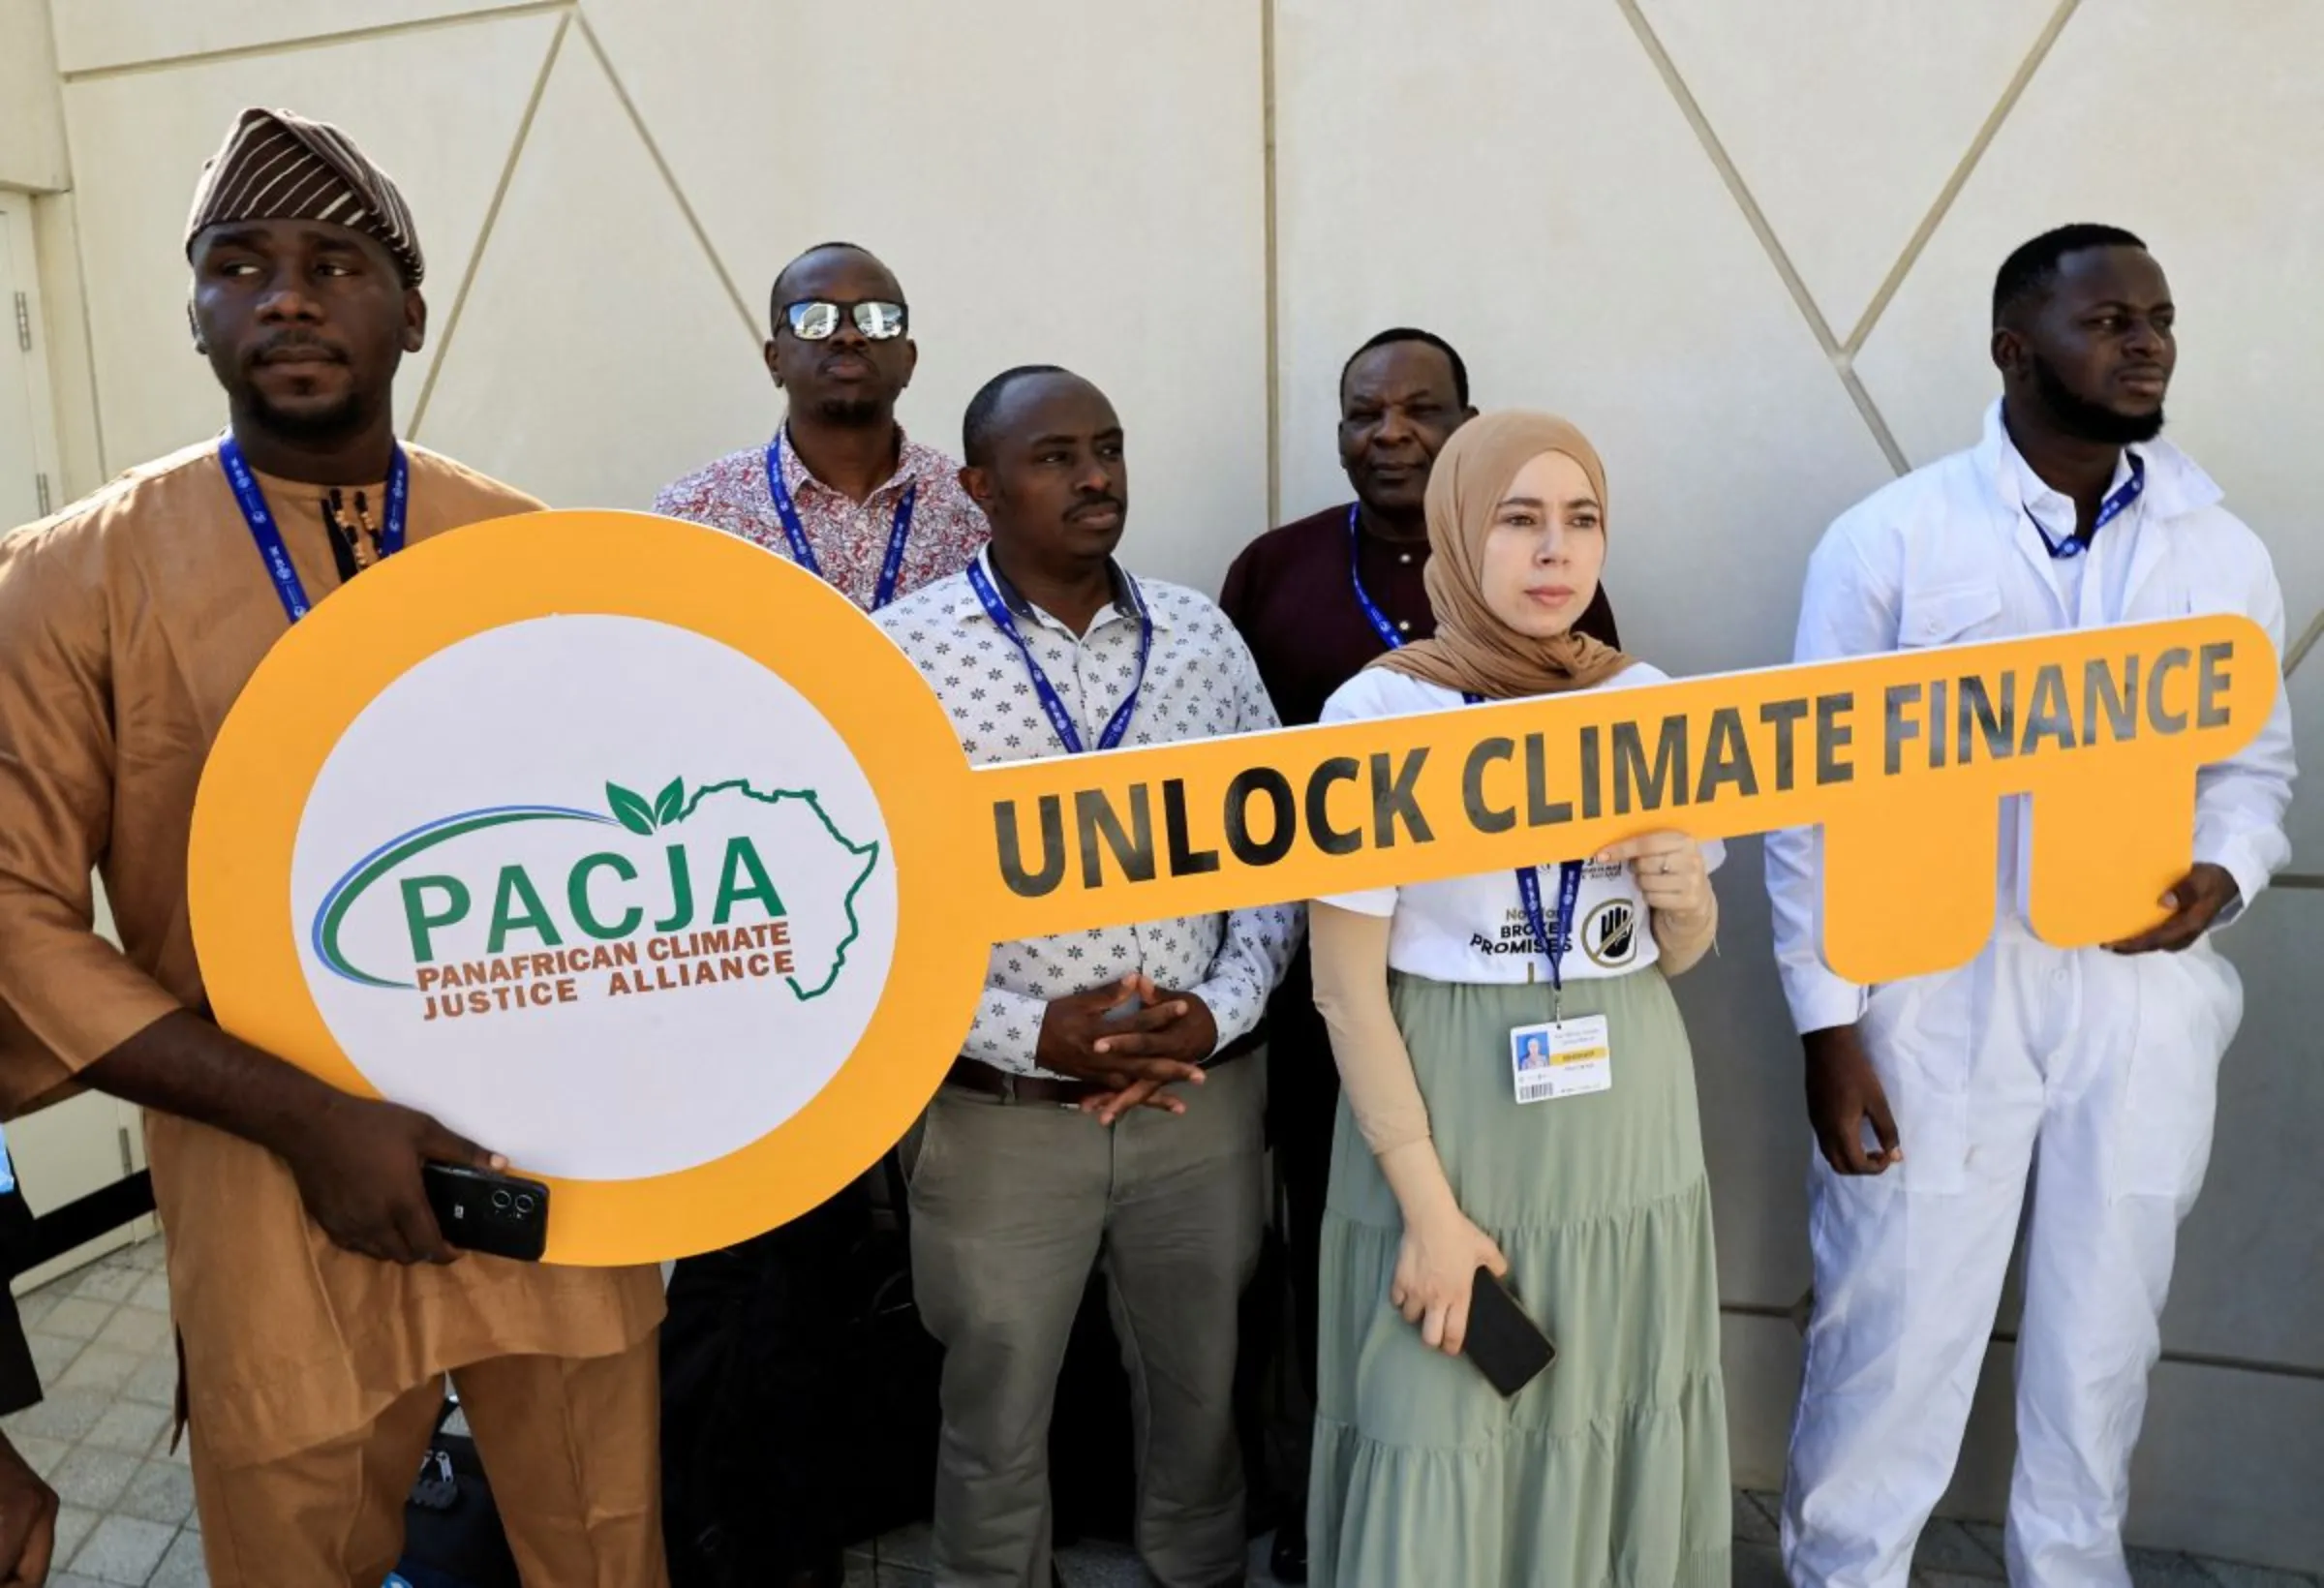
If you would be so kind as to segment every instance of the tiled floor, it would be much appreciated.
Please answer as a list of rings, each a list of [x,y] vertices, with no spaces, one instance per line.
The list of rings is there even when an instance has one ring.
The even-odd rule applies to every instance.
[[[2001,1530],[1995,1526],[1939,1519],[1926,1530],[1915,1562],[1914,1588],[1980,1588],[2004,1581]],[[2148,1550],[2132,1550],[2130,1566],[2135,1588],[2324,1588],[2316,1577]],[[1776,1496],[1738,1491],[1734,1498],[1735,1546],[1733,1580],[1737,1588],[1786,1588],[1777,1554]],[[916,1527],[882,1540],[876,1569],[870,1549],[856,1551],[850,1562],[849,1588],[928,1588],[926,1531]],[[1141,1588],[1146,1581],[1131,1551],[1116,1545],[1080,1545],[1062,1552],[1059,1565],[1069,1588]],[[1273,1588],[1275,1580],[1265,1571],[1265,1541],[1251,1551],[1251,1588]]]
[[[15,1444],[59,1492],[63,1505],[52,1588],[207,1588],[184,1451],[168,1449],[175,1369],[158,1239],[129,1248],[21,1299],[21,1313],[48,1396],[41,1405],[0,1421]],[[1924,1536],[1914,1579],[1919,1588],[1968,1588],[2003,1579],[1998,1528],[1940,1520]],[[2132,1573],[2138,1588],[2324,1588],[2318,1578],[2150,1551],[2133,1551]],[[928,1588],[926,1530],[913,1527],[852,1553],[848,1588]],[[1771,1496],[1737,1493],[1735,1580],[1739,1588],[1781,1588]],[[1131,1551],[1118,1545],[1080,1544],[1061,1552],[1060,1567],[1069,1588],[1134,1588],[1144,1580]],[[1253,1588],[1270,1588],[1264,1540],[1252,1549]]]
[[[1999,1526],[1938,1519],[1925,1530],[1914,1563],[1914,1588],[1976,1588],[2005,1580]],[[2320,1588],[2315,1577],[2153,1550],[2131,1549],[2130,1573],[2136,1588]],[[1735,1505],[1736,1542],[1733,1579],[1736,1588],[1785,1588],[1777,1551],[1776,1496],[1737,1493]]]
[[[58,1492],[62,1503],[52,1588],[83,1588],[87,1583],[182,1588],[205,1584],[185,1450],[169,1451],[176,1366],[158,1240],[126,1249],[19,1300],[20,1313],[47,1393],[42,1404],[4,1420],[9,1438]]]

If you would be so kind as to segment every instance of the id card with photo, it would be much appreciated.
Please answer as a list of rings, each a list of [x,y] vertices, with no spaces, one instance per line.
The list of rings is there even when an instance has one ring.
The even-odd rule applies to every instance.
[[[1604,1015],[1516,1027],[1509,1035],[1516,1102],[1524,1104],[1604,1091],[1611,1087],[1609,1024]]]

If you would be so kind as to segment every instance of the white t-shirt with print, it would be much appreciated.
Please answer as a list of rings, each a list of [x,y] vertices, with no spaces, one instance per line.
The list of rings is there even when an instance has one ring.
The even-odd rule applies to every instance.
[[[1547,957],[1536,943],[1523,908],[1514,869],[1464,877],[1327,897],[1318,901],[1361,914],[1391,917],[1388,963],[1397,970],[1453,983],[1517,983],[1548,980]],[[1585,866],[1575,912],[1574,946],[1564,958],[1560,974],[1567,981],[1611,978],[1641,969],[1659,961],[1650,914],[1627,863]],[[1458,709],[1465,704],[1459,691],[1381,667],[1368,667],[1331,694],[1320,720],[1330,723]],[[1538,868],[1544,923],[1554,930],[1561,858],[1552,856]],[[1643,662],[1635,662],[1598,687],[1615,689],[1669,682],[1667,675]],[[1715,870],[1725,860],[1724,844],[1714,840],[1701,845],[1707,867]]]

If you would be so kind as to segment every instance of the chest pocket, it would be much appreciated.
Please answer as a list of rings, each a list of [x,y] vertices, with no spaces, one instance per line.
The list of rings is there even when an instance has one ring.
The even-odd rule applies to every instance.
[[[1998,587],[1989,578],[1915,589],[1907,593],[1900,611],[1898,645],[1903,648],[1932,647],[1996,636],[2002,631],[2003,600]]]
[[[2248,610],[2248,595],[2236,588],[2232,570],[2217,558],[2203,558],[2181,540],[2170,540],[2144,581],[2132,591],[2124,614],[2125,622],[2168,620],[2196,615],[2246,615]],[[2156,535],[2175,531],[2176,526],[2150,522],[2143,527],[2142,534]]]

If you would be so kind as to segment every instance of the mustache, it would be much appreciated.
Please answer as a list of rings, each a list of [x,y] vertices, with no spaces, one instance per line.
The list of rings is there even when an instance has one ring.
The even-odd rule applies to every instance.
[[[348,356],[343,349],[311,333],[287,331],[268,338],[252,350],[247,361],[253,365],[263,365],[293,356],[307,357],[320,356],[333,362],[345,363]]]

